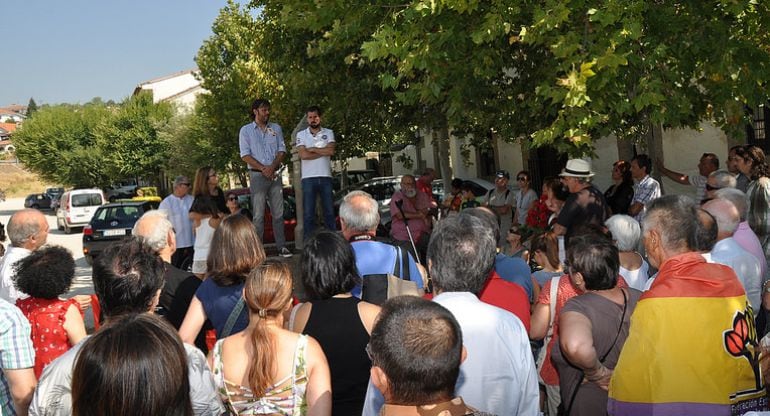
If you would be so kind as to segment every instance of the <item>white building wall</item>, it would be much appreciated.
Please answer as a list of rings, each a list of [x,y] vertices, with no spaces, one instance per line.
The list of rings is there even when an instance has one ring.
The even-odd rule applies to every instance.
[[[515,186],[515,179],[514,177],[519,171],[526,170],[523,161],[522,152],[522,146],[521,142],[509,143],[501,139],[497,139],[498,163],[500,168],[508,171],[511,176],[511,184]]]
[[[186,73],[164,79],[158,81],[150,82],[141,85],[141,88],[145,90],[151,90],[153,93],[153,101],[156,103],[178,94],[182,91],[184,91],[200,85],[200,80],[199,82],[191,72]]]
[[[596,173],[592,181],[600,190],[604,191],[612,185],[612,180],[611,176],[613,163],[619,159],[616,136],[612,135],[599,139],[595,144],[595,149],[596,157],[591,160],[592,164],[592,170]]]

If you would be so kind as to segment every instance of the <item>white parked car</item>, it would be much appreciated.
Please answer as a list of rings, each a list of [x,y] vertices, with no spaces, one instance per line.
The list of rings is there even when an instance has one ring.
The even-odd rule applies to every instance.
[[[89,223],[97,208],[107,202],[103,193],[100,189],[95,188],[91,189],[78,189],[65,192],[59,199],[59,205],[56,211],[57,221],[57,229],[64,230],[66,234],[70,234],[73,227],[82,227]]]

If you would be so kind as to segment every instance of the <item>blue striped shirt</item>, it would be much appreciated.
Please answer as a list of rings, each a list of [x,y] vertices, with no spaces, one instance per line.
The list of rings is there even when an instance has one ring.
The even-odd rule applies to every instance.
[[[240,157],[250,155],[263,165],[268,165],[272,164],[276,157],[277,153],[286,151],[282,129],[278,124],[272,123],[268,123],[265,130],[260,129],[254,121],[242,127],[239,134]]]
[[[4,300],[0,299],[0,366],[5,370],[32,368],[34,366],[35,356],[34,348],[31,341],[31,329],[28,321],[17,307]],[[4,415],[15,415],[15,412],[8,382],[3,372],[0,372],[0,412]]]

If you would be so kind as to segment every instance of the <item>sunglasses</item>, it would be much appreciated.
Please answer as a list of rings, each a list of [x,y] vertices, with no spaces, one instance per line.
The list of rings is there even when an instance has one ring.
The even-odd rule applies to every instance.
[[[517,177],[517,181],[527,181],[527,178],[525,177]]]
[[[188,187],[192,184],[188,183],[180,183],[180,185],[188,186]]]
[[[227,200],[230,201],[237,201],[237,197],[228,197]]]
[[[715,187],[708,184],[706,184],[705,187],[706,190],[709,191],[715,191],[723,188],[720,187]]]

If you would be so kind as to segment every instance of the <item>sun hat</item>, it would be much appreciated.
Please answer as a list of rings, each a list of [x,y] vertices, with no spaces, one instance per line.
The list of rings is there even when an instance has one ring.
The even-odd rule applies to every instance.
[[[558,176],[565,177],[577,177],[586,178],[594,176],[594,172],[591,171],[591,162],[581,159],[571,159],[567,161],[566,166]]]

